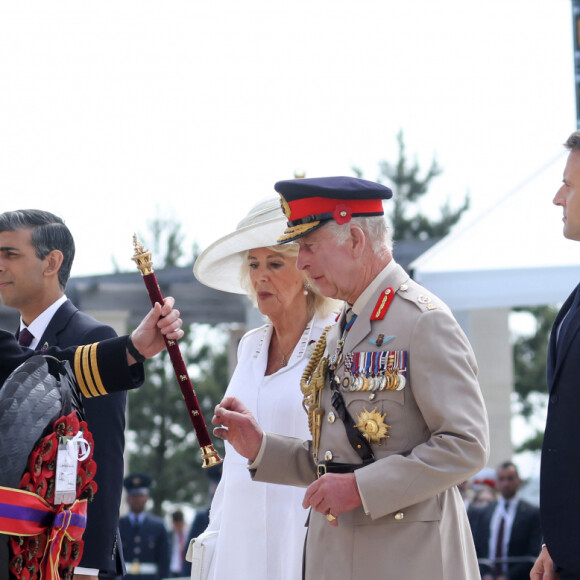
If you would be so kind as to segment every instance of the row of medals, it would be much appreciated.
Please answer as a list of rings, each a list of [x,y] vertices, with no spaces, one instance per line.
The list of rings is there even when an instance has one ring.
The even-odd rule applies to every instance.
[[[342,390],[346,392],[364,391],[401,390],[405,387],[406,381],[404,374],[405,369],[400,368],[398,369],[392,368],[394,359],[396,355],[391,352],[387,353],[383,352],[370,352],[365,354],[371,358],[370,367],[377,366],[377,372],[373,373],[366,372],[356,373],[349,372],[346,368],[352,368],[352,354],[347,355],[347,359],[345,362],[345,373],[341,385]],[[342,364],[344,359],[343,352],[344,339],[338,341],[335,353],[329,357],[329,368],[333,371]],[[384,357],[388,357],[387,365],[384,365]],[[336,376],[335,381],[340,380]],[[378,364],[373,365],[373,361]]]

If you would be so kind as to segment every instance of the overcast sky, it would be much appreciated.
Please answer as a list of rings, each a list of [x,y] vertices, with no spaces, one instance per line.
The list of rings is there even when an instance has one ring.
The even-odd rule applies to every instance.
[[[132,269],[132,235],[136,230],[147,240],[147,223],[157,216],[177,219],[202,248],[232,229],[254,202],[273,193],[273,183],[303,169],[307,176],[352,175],[352,166],[360,167],[368,180],[378,178],[378,162],[397,159],[396,133],[403,129],[408,150],[426,168],[435,156],[445,172],[433,185],[434,206],[449,196],[457,205],[469,190],[475,212],[489,206],[556,158],[553,189],[546,192],[546,219],[560,221],[562,211],[551,209],[550,201],[560,182],[565,157],[561,144],[575,128],[571,0],[355,0],[298,0],[128,1],[34,0],[19,2],[0,1],[0,173],[1,210],[34,207],[51,210],[65,218],[77,241],[78,251],[73,276],[112,271],[112,256],[122,269]]]

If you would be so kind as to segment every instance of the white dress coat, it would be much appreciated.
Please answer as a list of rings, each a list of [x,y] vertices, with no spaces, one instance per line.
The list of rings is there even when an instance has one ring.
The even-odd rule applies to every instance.
[[[302,561],[308,512],[301,505],[305,492],[303,488],[252,481],[246,459],[237,453],[229,443],[225,441],[225,454],[222,477],[212,502],[208,530],[219,530],[218,541],[209,576],[211,580],[235,579],[240,580],[300,580],[302,576]],[[300,379],[316,342],[326,326],[334,324],[336,315],[322,319],[316,317],[308,324],[287,365],[272,375],[265,376],[269,345],[273,329],[272,325],[268,324],[247,333],[240,342],[238,350],[238,363],[225,396],[234,396],[240,399],[253,414],[264,430],[302,439],[309,437],[307,416],[302,407],[302,395],[300,389]]]

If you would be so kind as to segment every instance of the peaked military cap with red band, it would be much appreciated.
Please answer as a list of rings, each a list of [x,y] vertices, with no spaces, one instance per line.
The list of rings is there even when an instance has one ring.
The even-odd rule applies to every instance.
[[[293,241],[318,228],[333,218],[338,224],[348,223],[352,217],[371,216],[380,216],[384,214],[382,200],[392,198],[392,192],[389,188],[378,183],[352,177],[326,177],[324,178],[302,178],[277,182],[274,187],[281,197],[282,208],[287,219],[287,228],[284,233],[278,240],[279,245]]]

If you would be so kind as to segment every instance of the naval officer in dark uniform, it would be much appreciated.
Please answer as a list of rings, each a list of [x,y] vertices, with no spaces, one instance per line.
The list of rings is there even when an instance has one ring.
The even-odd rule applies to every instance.
[[[130,509],[130,513],[120,519],[119,525],[127,571],[125,578],[132,580],[160,580],[169,576],[169,544],[167,531],[162,519],[147,512],[145,508],[149,498],[149,491],[152,481],[149,476],[142,474],[133,474],[125,478],[124,484],[127,494],[127,499]]]

